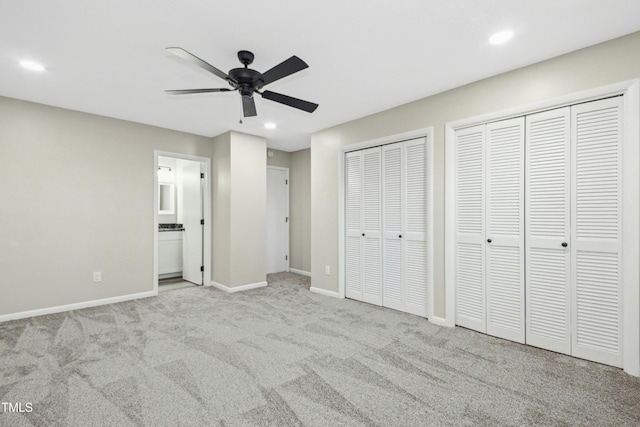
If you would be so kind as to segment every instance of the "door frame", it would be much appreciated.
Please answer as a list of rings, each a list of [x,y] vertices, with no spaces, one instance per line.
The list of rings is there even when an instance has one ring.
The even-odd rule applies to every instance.
[[[622,283],[623,302],[622,307],[622,335],[623,369],[631,375],[640,376],[640,270],[637,263],[640,258],[640,205],[640,102],[640,79],[634,79],[605,86],[495,112],[451,122],[445,123],[445,316],[443,325],[454,327],[456,314],[455,275],[456,220],[455,215],[456,154],[455,145],[455,131],[467,127],[539,112],[613,96],[623,95],[623,201],[623,224],[624,236],[635,236],[623,240],[623,260]]]
[[[291,221],[290,214],[290,169],[287,167],[274,166],[268,165],[267,169],[277,170],[286,172],[287,191],[286,194],[286,215],[288,219],[286,223],[287,224],[286,231],[286,250],[287,254],[286,267],[286,272],[290,272],[290,219]],[[267,195],[268,198],[268,192]]]
[[[322,293],[340,298],[345,298],[346,290],[345,286],[346,262],[345,247],[346,243],[345,202],[345,161],[346,153],[420,138],[425,138],[425,153],[426,157],[425,166],[427,170],[425,175],[426,201],[426,216],[427,226],[426,230],[427,262],[427,290],[428,298],[427,317],[430,322],[440,324],[440,319],[433,316],[434,293],[433,278],[433,126],[416,130],[352,144],[340,147],[338,163],[338,228],[339,232],[338,263],[338,274],[339,288],[337,294],[328,291]]]
[[[204,267],[203,280],[204,286],[210,286],[212,274],[211,269],[211,182],[211,159],[207,157],[203,157],[180,153],[170,152],[158,150],[154,150],[153,158],[154,160],[153,177],[154,193],[153,203],[153,294],[158,295],[158,208],[158,177],[157,173],[158,167],[158,157],[167,157],[198,162],[201,164],[201,170],[204,169],[203,211],[205,220],[203,234],[203,263]]]

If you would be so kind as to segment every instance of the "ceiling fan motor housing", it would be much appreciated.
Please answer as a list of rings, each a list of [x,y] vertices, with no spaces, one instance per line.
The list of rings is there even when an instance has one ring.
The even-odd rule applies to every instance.
[[[252,97],[255,90],[261,89],[264,85],[261,73],[257,71],[247,68],[254,61],[254,54],[251,52],[242,50],[238,52],[238,59],[244,64],[244,68],[236,68],[229,71],[229,83],[235,88],[239,89],[242,96],[247,96]]]
[[[262,88],[264,84],[262,78],[262,74],[257,71],[247,68],[234,68],[229,73],[230,78],[229,82],[234,88],[238,88],[242,96],[252,96],[254,91]]]

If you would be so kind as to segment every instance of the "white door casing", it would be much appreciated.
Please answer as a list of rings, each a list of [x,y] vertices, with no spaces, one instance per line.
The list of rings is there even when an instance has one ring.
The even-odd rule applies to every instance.
[[[289,200],[288,169],[268,166],[267,169],[267,274],[288,271],[289,267]]]

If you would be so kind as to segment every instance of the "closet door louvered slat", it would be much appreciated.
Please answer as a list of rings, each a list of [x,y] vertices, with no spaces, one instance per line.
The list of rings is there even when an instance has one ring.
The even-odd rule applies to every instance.
[[[485,270],[484,253],[485,249],[484,232],[484,161],[485,125],[481,125],[456,131],[455,137],[456,163],[456,188],[455,213],[456,241],[455,245],[456,257],[455,273],[456,293],[456,324],[482,332],[486,332],[485,311]]]
[[[527,270],[526,277],[526,309],[527,315],[526,342],[531,345],[567,354],[571,352],[570,333],[570,296],[569,291],[570,269],[569,248],[562,243],[569,244],[570,218],[570,184],[569,177],[570,155],[570,116],[568,107],[526,116],[526,199],[527,213],[525,221],[526,229]]]
[[[525,339],[524,274],[524,117],[486,124],[486,239],[486,288],[487,334],[523,343]]]
[[[622,317],[621,266],[622,182],[622,133],[621,98],[617,97],[578,105],[571,107],[572,127],[572,234],[574,238],[571,250],[571,261],[573,270],[572,285],[572,355],[615,366],[622,366]]]

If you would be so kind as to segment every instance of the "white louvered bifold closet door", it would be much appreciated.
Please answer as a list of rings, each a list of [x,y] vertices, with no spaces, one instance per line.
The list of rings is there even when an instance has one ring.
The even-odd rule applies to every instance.
[[[487,334],[522,343],[525,343],[524,268],[524,117],[490,123],[486,127],[486,246],[486,310]]]
[[[345,267],[345,287],[346,297],[358,300],[362,300],[362,268],[363,260],[361,240],[362,236],[362,184],[363,178],[362,157],[361,152],[346,153],[345,166],[345,226],[346,230]]]
[[[455,131],[456,166],[455,203],[455,219],[456,237],[455,250],[456,324],[465,327],[486,333],[485,310],[485,270],[484,253],[485,249],[484,230],[484,164],[485,124]]]
[[[572,230],[573,240],[570,247],[572,270],[572,355],[618,367],[622,367],[622,294],[621,290],[622,214],[622,97],[616,97],[578,105],[571,107],[572,125]]]
[[[381,305],[382,301],[381,278],[382,271],[381,266],[381,155],[380,147],[370,149],[346,153],[345,193],[346,217],[346,269],[345,273],[346,297],[374,304]]]
[[[383,306],[426,317],[428,305],[426,235],[426,153],[425,140],[420,139],[382,146],[383,160],[383,251],[384,255],[383,274]]]
[[[363,254],[362,275],[363,279],[362,292],[362,301],[378,305],[382,305],[382,277],[381,240],[381,153],[380,146],[361,151],[363,158],[363,227],[362,234]]]
[[[527,161],[525,182],[526,190],[526,248],[527,256],[526,279],[526,342],[531,345],[566,354],[570,354],[570,265],[569,248],[562,244],[569,243],[570,223],[570,183],[569,179],[570,161],[570,120],[569,107],[526,116],[526,155]]]
[[[404,310],[405,305],[404,278],[405,274],[403,256],[403,246],[400,236],[403,231],[403,188],[405,184],[403,178],[403,151],[401,142],[382,146],[383,162],[383,251],[384,255],[383,268],[383,306],[398,310]]]
[[[427,163],[425,139],[420,139],[403,142],[403,159],[404,163],[403,172],[404,184],[403,188],[404,192],[403,217],[404,229],[401,236],[404,251],[405,271],[404,279],[405,289],[405,311],[419,316],[428,317],[427,260],[426,231],[427,224],[426,213],[426,167]]]

